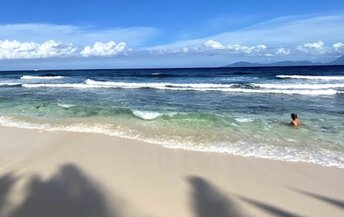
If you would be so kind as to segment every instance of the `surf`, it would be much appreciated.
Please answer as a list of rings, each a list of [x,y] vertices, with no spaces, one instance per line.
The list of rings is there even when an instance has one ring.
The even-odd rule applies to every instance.
[[[52,75],[40,76],[24,75],[25,76],[21,76],[20,79],[23,80],[47,80],[62,79],[65,77],[63,76],[56,76]]]
[[[337,90],[332,89],[334,85],[327,85],[328,89],[320,89],[316,88],[322,86],[310,86],[312,85],[304,86],[290,85],[283,89],[283,85],[279,85],[279,89],[277,85],[267,84],[257,84],[253,85],[247,84],[222,84],[200,83],[191,83],[187,84],[175,83],[142,83],[122,82],[100,81],[96,81],[88,79],[83,83],[49,83],[27,84],[22,84],[22,87],[27,88],[71,88],[84,89],[91,88],[95,89],[102,88],[125,89],[156,89],[165,90],[188,91],[216,91],[221,92],[244,93],[267,94],[282,94],[315,95],[333,95],[337,94]],[[267,89],[261,89],[258,87],[264,87]],[[338,87],[342,87],[341,83]],[[299,89],[301,90],[294,90]]]
[[[344,80],[344,76],[321,76],[305,75],[276,75],[276,78],[285,79],[296,79],[313,80],[329,80],[327,81],[334,80]]]

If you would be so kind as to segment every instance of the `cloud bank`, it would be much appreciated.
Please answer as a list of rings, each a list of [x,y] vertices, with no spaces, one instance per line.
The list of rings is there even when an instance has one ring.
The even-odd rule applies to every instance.
[[[270,57],[277,56],[308,55],[308,56],[331,55],[335,56],[344,54],[344,43],[340,42],[337,42],[329,45],[322,41],[309,42],[294,46],[284,47],[279,46],[277,47],[270,46],[263,44],[252,45],[252,46],[240,44],[226,44],[222,42],[211,39],[205,41],[202,43],[180,48],[175,47],[167,48],[153,48],[148,50],[152,54],[162,55],[165,54],[193,54],[216,55],[238,56],[242,57],[249,56],[265,56]]]
[[[14,40],[10,41],[11,40],[5,40],[0,42],[0,59],[35,59],[39,58],[60,57],[66,57],[74,55],[77,50],[78,49],[71,44],[65,44],[61,42],[57,42],[52,40],[46,41],[42,43],[28,42],[22,42]]]
[[[81,50],[72,44],[51,40],[46,41],[41,43],[31,42],[22,42],[14,40],[0,40],[0,60],[11,59],[31,59],[52,58],[56,57],[60,58],[73,57],[108,57],[115,56],[125,51],[126,43],[122,42],[116,43],[114,41],[104,42],[106,43],[97,42],[91,46],[86,46]]]
[[[316,56],[323,55],[344,55],[344,42],[337,42],[329,45],[322,41],[309,42],[293,47],[270,47],[264,44],[252,45],[252,46],[237,44],[227,44],[214,40],[208,40],[198,45],[180,48],[158,49],[144,49],[138,50],[127,48],[127,44],[124,42],[119,42],[117,43],[113,41],[103,42],[96,42],[91,45],[87,45],[83,47],[78,47],[70,43],[64,43],[59,41],[49,40],[41,43],[33,42],[22,42],[14,40],[0,40],[0,60],[9,59],[24,59],[57,58],[78,57],[82,58],[101,57],[114,57],[121,54],[126,54],[126,56],[149,55],[153,56],[174,55],[219,55],[243,57],[257,56],[275,57],[298,55],[303,55],[303,54]]]

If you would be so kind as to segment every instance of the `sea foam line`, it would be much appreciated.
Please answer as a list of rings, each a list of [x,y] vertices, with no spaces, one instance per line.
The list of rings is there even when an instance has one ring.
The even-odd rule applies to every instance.
[[[0,83],[0,86],[19,86],[22,84],[20,83],[14,83],[8,82],[10,83]]]
[[[265,84],[253,83],[252,85],[256,87],[266,88],[271,89],[311,89],[309,90],[318,89],[323,89],[340,88],[344,88],[344,83],[328,84]]]
[[[300,79],[317,80],[344,80],[344,76],[319,76],[303,75],[276,75],[277,78],[288,79]]]
[[[194,83],[186,84],[188,83],[183,84],[177,83],[146,83],[124,82],[98,81],[90,80],[92,79],[88,79],[83,83],[48,83],[26,84],[21,85],[27,88],[38,88],[42,87],[51,88],[110,88],[133,89],[147,88],[156,89],[180,90],[206,90],[219,89],[230,88],[236,85],[234,84],[223,84],[201,83]]]
[[[316,89],[312,90],[302,89],[298,90],[292,89],[250,89],[234,87],[238,84],[221,85],[223,84],[184,84],[162,83],[137,83],[115,82],[86,82],[84,83],[75,83],[53,84],[22,84],[22,87],[29,88],[75,88],[80,89],[95,88],[107,88],[130,89],[135,89],[146,88],[166,90],[170,90],[197,91],[218,91],[222,92],[243,93],[271,94],[308,95],[334,95],[342,93],[338,91],[333,89]]]
[[[68,108],[76,106],[72,104],[71,104],[57,103],[58,106],[62,108]]]
[[[157,83],[159,82],[151,83],[145,83],[125,82],[121,82],[101,81],[96,81],[89,79],[85,80],[85,84],[105,87],[120,88],[149,88],[164,89],[169,88],[167,89],[178,88],[229,88],[234,86],[234,84],[224,84],[204,83]]]
[[[20,78],[20,79],[25,80],[49,80],[58,79],[62,79],[65,77],[63,76],[37,76],[25,75],[21,77]]]
[[[145,120],[153,120],[163,116],[173,117],[173,116],[178,114],[182,114],[183,113],[171,112],[159,112],[153,111],[135,110],[131,110],[133,115],[138,118]]]

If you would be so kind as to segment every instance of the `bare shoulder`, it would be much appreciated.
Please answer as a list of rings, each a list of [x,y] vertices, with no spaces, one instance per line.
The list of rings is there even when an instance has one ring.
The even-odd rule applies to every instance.
[[[296,127],[301,125],[301,121],[298,119],[291,121],[290,124],[291,125]]]

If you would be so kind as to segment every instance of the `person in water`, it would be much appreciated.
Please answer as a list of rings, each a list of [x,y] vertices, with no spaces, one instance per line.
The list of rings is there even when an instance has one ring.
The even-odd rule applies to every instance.
[[[293,113],[291,115],[292,121],[290,122],[290,126],[291,125],[296,127],[301,125],[301,122],[298,117],[297,114]]]

